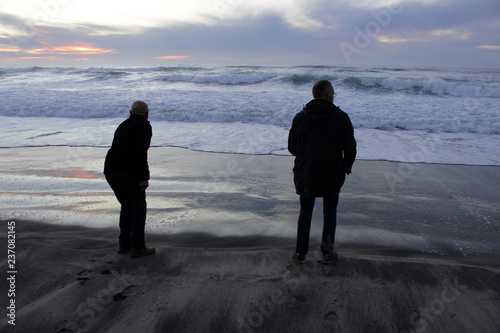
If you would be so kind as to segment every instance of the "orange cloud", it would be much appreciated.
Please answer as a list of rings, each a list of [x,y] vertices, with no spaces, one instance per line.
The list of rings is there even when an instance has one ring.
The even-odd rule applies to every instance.
[[[8,57],[0,60],[3,61],[14,61],[37,60],[60,60],[64,59],[56,55],[91,55],[115,52],[116,50],[100,48],[88,43],[74,43],[73,45],[51,46],[44,42],[44,47],[31,49],[21,49],[21,48],[3,44],[0,44],[0,53],[5,52],[16,53],[20,56],[14,57]],[[39,56],[21,56],[22,54],[35,55],[41,55]],[[81,58],[77,60],[88,60],[88,58]]]
[[[48,53],[48,50],[43,48],[39,48],[41,49],[31,49],[24,51],[25,53],[32,54],[41,54]]]
[[[62,54],[100,54],[113,52],[114,50],[109,49],[105,49],[91,46],[60,46],[58,47],[54,47],[50,49],[51,53]]]
[[[490,50],[500,51],[500,46],[496,45],[481,45],[483,46],[478,46],[478,48]]]
[[[170,56],[166,56],[154,57],[157,59],[186,59],[191,57],[193,56],[185,55],[174,55]]]
[[[113,52],[115,51],[111,49],[105,49],[93,46],[92,44],[80,43],[76,45],[54,46],[49,46],[48,44],[46,48],[29,49],[23,51],[29,54],[60,54],[64,55],[75,54],[101,54]]]
[[[19,48],[11,45],[1,44],[0,45],[0,52],[19,52],[20,50]]]

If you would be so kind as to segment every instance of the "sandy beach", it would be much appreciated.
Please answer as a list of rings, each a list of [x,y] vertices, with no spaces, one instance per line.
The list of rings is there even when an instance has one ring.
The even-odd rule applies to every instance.
[[[298,199],[292,187],[292,156],[246,155],[199,152],[178,148],[150,148],[151,182],[148,194],[147,244],[157,247],[157,255],[136,259],[117,254],[118,218],[119,206],[101,174],[106,149],[84,147],[0,148],[0,190],[1,246],[5,254],[1,261],[5,276],[15,275],[14,281],[2,278],[2,310],[0,332],[500,332],[500,245],[497,240],[500,226],[500,167],[489,166],[444,165],[357,160],[340,197],[336,246],[340,259],[330,266],[316,262],[321,213],[319,200],[313,220],[310,252],[304,264],[294,263],[290,257],[294,249]],[[8,224],[15,221],[15,274],[8,274]],[[9,304],[15,300],[15,325],[9,324]],[[13,287],[16,295],[5,297]]]

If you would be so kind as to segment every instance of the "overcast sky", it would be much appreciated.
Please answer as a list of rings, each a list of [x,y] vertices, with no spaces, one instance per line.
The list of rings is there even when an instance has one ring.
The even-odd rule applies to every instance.
[[[362,0],[358,1],[338,0],[165,0],[118,1],[98,0],[0,0],[0,67],[27,66],[94,66],[131,65],[135,66],[193,64],[305,64],[351,66],[359,65],[492,67],[500,69],[500,0],[400,0],[388,1]]]

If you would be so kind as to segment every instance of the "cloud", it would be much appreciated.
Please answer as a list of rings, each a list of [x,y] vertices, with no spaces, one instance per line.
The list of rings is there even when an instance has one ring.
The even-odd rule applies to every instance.
[[[500,51],[500,45],[480,45],[482,46],[478,46],[478,48],[483,49],[496,51]]]
[[[26,53],[35,54],[57,54],[61,55],[80,54],[103,54],[113,52],[115,51],[111,49],[105,49],[97,47],[89,43],[74,43],[73,45],[53,46],[47,46],[47,48],[36,49],[30,50],[25,50]]]
[[[193,56],[185,55],[172,55],[168,56],[158,56],[154,58],[157,59],[164,59],[171,60],[169,59],[176,60],[181,60],[190,58]]]
[[[21,50],[17,47],[12,45],[6,44],[0,44],[0,52],[20,52]]]
[[[430,36],[441,38],[443,37],[448,38],[466,40],[470,38],[472,34],[470,31],[460,31],[460,29],[438,29],[429,32]]]
[[[315,42],[316,38],[303,32],[291,29],[277,16],[270,15],[262,18],[256,18],[241,25],[236,25],[229,28],[224,26],[209,26],[197,24],[187,24],[169,27],[162,27],[146,29],[142,34],[124,36],[99,36],[94,39],[97,45],[104,45],[108,48],[118,50],[121,56],[131,58],[145,57],[149,55],[151,59],[164,55],[188,55],[192,57],[186,59],[201,61],[212,59],[220,61],[221,56],[243,62],[254,57],[262,59],[272,57],[280,58],[280,50],[288,50],[297,52],[312,53],[316,51]],[[282,52],[281,57],[286,58],[287,54]]]
[[[449,41],[452,40],[467,40],[471,38],[472,34],[470,31],[465,31],[457,29],[440,29],[436,30],[426,31],[409,32],[404,34],[404,37],[396,34],[390,35],[379,35],[375,36],[376,40],[382,43],[419,43],[440,42],[444,39]]]
[[[160,4],[145,0],[138,8],[136,2],[125,1],[112,12],[104,3],[101,7],[93,0],[84,4],[70,2],[53,11],[52,19],[33,26],[28,25],[22,17],[9,14],[0,14],[0,55],[26,57],[35,54],[73,61],[84,58],[87,62],[98,61],[132,63],[144,63],[172,59],[203,62],[208,60],[246,62],[347,64],[339,45],[345,43],[355,46],[357,34],[364,33],[368,41],[352,58],[357,63],[389,62],[393,59],[414,59],[417,52],[428,58],[444,59],[450,56],[465,63],[472,55],[488,57],[490,63],[495,63],[491,55],[500,43],[498,35],[498,15],[500,4],[499,0],[458,0],[382,1],[367,0],[356,2],[341,0],[333,2],[329,0],[278,0],[271,2],[263,0],[246,1],[240,0],[199,1],[185,0],[181,3],[165,2]],[[68,18],[75,16],[81,10],[80,20]],[[390,8],[398,8],[402,10],[390,12]],[[426,61],[423,56],[416,61]],[[86,54],[85,58],[74,56]]]
[[[490,55],[485,52],[479,54],[477,45],[498,45],[500,41],[498,33],[498,12],[500,12],[500,2],[492,0],[481,0],[473,2],[461,0],[434,3],[400,2],[401,13],[387,15],[387,8],[382,8],[375,10],[363,11],[351,8],[342,19],[342,29],[337,33],[340,39],[351,46],[356,47],[356,41],[359,47],[352,49],[351,58],[359,63],[378,62],[393,63],[397,61],[418,64],[469,66],[485,65],[498,67],[498,62]],[[384,15],[377,17],[378,13]]]
[[[26,25],[25,20],[24,20],[20,17],[13,15],[4,13],[0,13],[0,31],[5,32],[5,31],[14,32],[21,30],[20,28]]]
[[[377,41],[381,42],[382,43],[390,43],[388,44],[397,43],[402,43],[410,41],[408,39],[396,36],[380,35],[379,35],[375,37]]]

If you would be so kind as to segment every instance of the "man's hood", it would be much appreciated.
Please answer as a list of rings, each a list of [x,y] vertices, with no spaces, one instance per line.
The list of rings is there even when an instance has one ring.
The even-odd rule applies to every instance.
[[[308,121],[317,122],[315,121],[321,122],[330,118],[333,117],[334,112],[338,110],[338,107],[328,100],[324,99],[314,99],[307,103],[303,110],[306,117]]]

